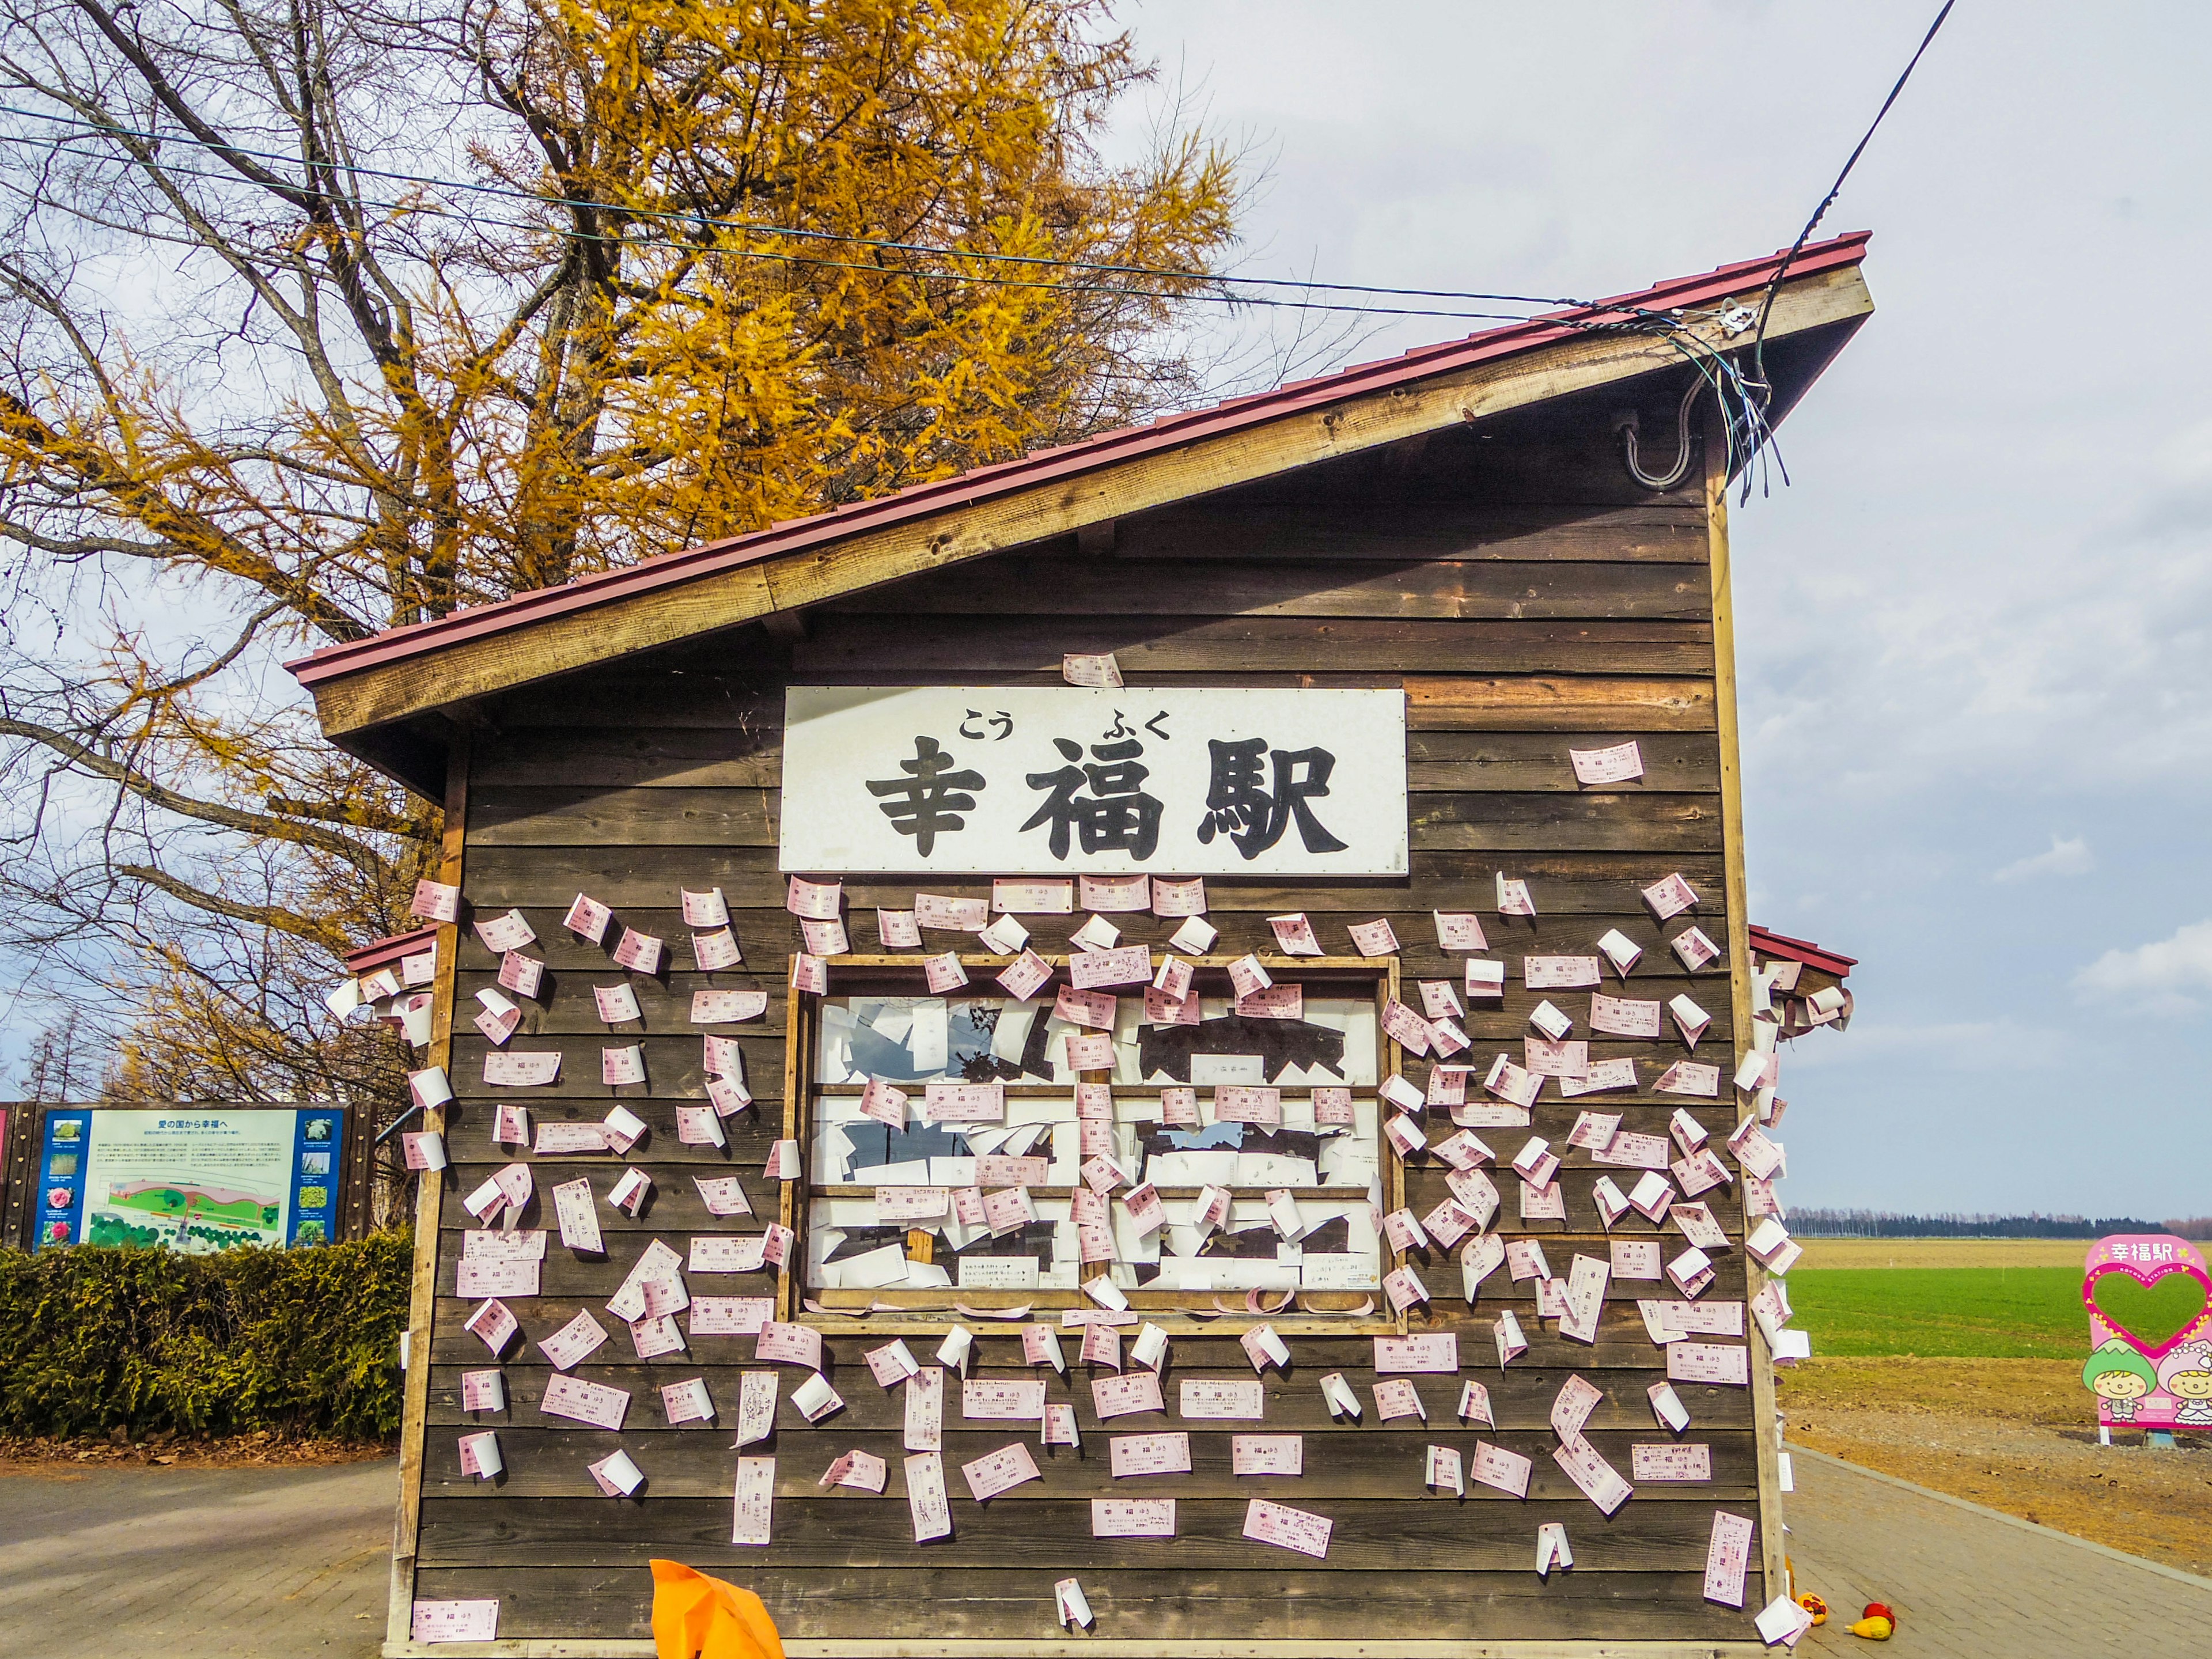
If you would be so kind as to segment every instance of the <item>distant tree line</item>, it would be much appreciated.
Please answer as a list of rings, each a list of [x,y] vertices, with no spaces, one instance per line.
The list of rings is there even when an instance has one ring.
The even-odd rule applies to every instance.
[[[2087,1218],[2075,1215],[1905,1214],[1865,1209],[1806,1209],[1792,1211],[1788,1225],[1798,1237],[1926,1238],[1970,1237],[2014,1238],[2094,1238],[2124,1233],[2166,1233],[2193,1239],[2212,1239],[2212,1217],[2147,1220],[2135,1218]]]

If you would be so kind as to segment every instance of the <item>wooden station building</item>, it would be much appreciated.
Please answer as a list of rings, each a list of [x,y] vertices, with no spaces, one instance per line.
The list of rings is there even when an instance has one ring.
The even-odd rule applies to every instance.
[[[1614,417],[1633,409],[1662,464],[1699,354],[1742,354],[1778,256],[1668,283],[1588,311],[1513,325],[323,652],[294,665],[331,740],[446,807],[443,876],[464,897],[440,938],[432,1044],[454,1098],[429,1114],[452,1162],[422,1176],[389,1653],[647,1655],[651,1558],[672,1558],[757,1591],[793,1655],[1023,1655],[1067,1650],[1189,1656],[1754,1654],[1753,1618],[1784,1590],[1776,1415],[1732,1132],[1754,1101],[1733,1087],[1761,996],[1747,927],[1723,448],[1711,430],[1678,488],[1649,490],[1626,470]],[[1732,1178],[1702,1196],[1721,1224],[1698,1344],[1749,1350],[1744,1384],[1674,1380],[1687,1429],[1657,1422],[1650,1391],[1671,1369],[1638,1304],[1682,1295],[1633,1265],[1680,1255],[1686,1233],[1633,1209],[1603,1224],[1599,1181],[1626,1189],[1685,1152],[1610,1164],[1568,1138],[1588,1112],[1651,1147],[1686,1113]],[[554,1228],[554,1186],[588,1180],[604,1253],[547,1246],[538,1295],[507,1299],[521,1332],[494,1357],[458,1295],[476,1188],[518,1161],[535,1182],[522,1229]],[[1778,422],[1870,313],[1857,234],[1803,248],[1773,294],[1763,355]],[[588,1310],[609,1338],[566,1374],[628,1395],[618,1431],[544,1413],[549,1336]],[[656,1242],[684,1261],[680,1346],[644,1359],[611,1301]],[[544,976],[501,1046],[477,1029],[505,961],[477,929],[519,910]],[[1066,1016],[1087,896],[1109,906],[1086,945],[1139,945],[1146,979],[1109,981],[1104,1030]],[[497,1104],[525,1106],[534,1134],[630,1112],[646,1130],[629,1148],[557,1155],[494,1142]],[[1527,1458],[1527,1493],[1428,1485],[1430,1446]],[[1457,1245],[1397,1249],[1382,1216],[1436,1217],[1486,1183],[1502,1200]],[[945,1389],[933,1474],[902,1383],[865,1358],[897,1341]],[[497,1598],[495,1643],[418,1644],[416,1605]],[[1741,1610],[1704,1594],[1717,1512],[1753,1523]],[[1538,1310],[1580,1256],[1612,1270],[1585,1341]],[[720,890],[741,963],[705,973],[678,896]],[[759,1321],[813,1331],[834,1405],[810,1422],[813,1370],[757,1356]],[[1462,1258],[1487,1237],[1540,1244],[1547,1273],[1489,1272],[1468,1297]],[[1635,1487],[1607,1514],[1554,1455],[1571,1436]],[[1271,1505],[1328,1523],[1324,1554],[1253,1537],[1253,1499]],[[1593,994],[1668,1009],[1658,1037],[1592,1033]],[[1238,1437],[1297,1439],[1298,1474],[1237,1474]],[[734,1448],[747,1372],[775,1375],[772,1430]],[[946,1480],[950,1534],[919,1543],[909,1476]],[[1581,784],[1568,753],[1635,744],[1638,775]],[[1002,1452],[1038,1473],[981,1502],[962,1473]],[[704,1125],[710,1038],[749,1104]],[[962,932],[997,892],[1028,939],[1018,950]],[[488,1059],[558,1054],[551,1083],[488,1084]],[[619,1446],[646,1479],[635,1496],[605,1497],[588,1471]],[[1486,1085],[1501,1053],[1541,1086],[1520,1117]],[[756,1016],[695,1024],[708,991],[764,992]],[[664,1385],[703,1380],[714,1417],[672,1425]],[[1573,969],[1613,933],[1639,953],[1593,987]],[[1069,684],[1063,659],[1111,653],[1125,686]],[[822,1481],[855,1450],[889,1471],[882,1492]],[[500,1370],[505,1409],[464,1411],[463,1375]],[[1140,994],[1176,958],[1194,977],[1155,1020]],[[1024,1002],[999,983],[1029,950],[1054,981]],[[500,1475],[464,1474],[460,1437],[496,1433]],[[613,912],[599,942],[563,924],[580,894]],[[1714,1094],[1661,1091],[1683,1061],[1718,1068]],[[1674,876],[1697,902],[1662,922],[1644,891]],[[1436,1150],[1463,1129],[1493,1155],[1468,1174]],[[1534,1136],[1560,1161],[1531,1183],[1507,1165]],[[892,1123],[859,1109],[876,1079],[910,1097]],[[1063,1628],[1054,1585],[1075,1579],[1095,1620]],[[1563,1526],[1573,1565],[1534,1570],[1545,1525]],[[1250,957],[1279,991],[1254,1003],[1229,970]],[[603,1020],[594,988],[628,986],[636,1018]],[[629,1169],[651,1183],[635,1215],[608,1202]],[[1599,1397],[1558,1428],[1562,1389],[1579,1376]],[[1718,949],[1694,971],[1674,943],[1692,926]],[[610,1050],[634,1050],[643,1083],[607,1084]],[[785,1264],[730,1272],[784,1228]],[[1399,1310],[1383,1282],[1409,1267],[1426,1295]],[[1290,1353],[1272,1364],[1239,1339],[1266,1323]],[[665,946],[635,972],[613,954],[629,935]],[[1101,1418],[1101,1404],[1142,1397],[1152,1370],[1164,1404]],[[955,1325],[973,1334],[963,1376],[939,1356]],[[1036,1382],[1054,1421],[1080,1444],[1040,1444]],[[1557,1046],[1530,1024],[1546,1002],[1573,1022]],[[787,902],[830,889],[811,939]],[[1362,949],[1348,929],[1382,919],[1397,948]],[[928,957],[952,957],[967,983],[933,993]],[[1565,1096],[1606,1060],[1627,1085]],[[1127,1212],[1133,1182],[1167,1218],[1150,1230]],[[920,946],[886,946],[923,894]],[[1503,963],[1502,992],[1480,995],[1470,961]],[[1145,1324],[1169,1339],[1148,1367],[1134,1355]],[[1106,1219],[1086,1176],[1108,1149]],[[1500,1366],[1502,1313],[1527,1346]],[[1439,931],[1472,913],[1483,945]],[[1332,1412],[1327,1376],[1363,1407]],[[1711,1020],[1688,1043],[1680,1006]]]

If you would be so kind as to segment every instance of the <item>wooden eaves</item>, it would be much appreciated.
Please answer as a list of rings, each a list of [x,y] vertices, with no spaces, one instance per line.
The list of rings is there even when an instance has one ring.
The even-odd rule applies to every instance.
[[[1605,329],[1632,313],[1692,311],[1682,326],[1713,352],[1742,353],[1752,335],[1717,317],[1730,301],[1757,302],[1781,263],[1779,254],[1663,283],[1577,312],[1506,326],[959,477],[319,652],[288,665],[313,696],[327,738],[434,800],[444,793],[446,750],[471,701],[641,651],[797,612],[834,599],[1054,537],[1095,535],[1128,515],[1578,393],[1681,369],[1682,346],[1652,333]],[[1776,294],[1765,335],[1778,422],[1873,309],[1859,267],[1869,238],[1862,232],[1802,249]]]

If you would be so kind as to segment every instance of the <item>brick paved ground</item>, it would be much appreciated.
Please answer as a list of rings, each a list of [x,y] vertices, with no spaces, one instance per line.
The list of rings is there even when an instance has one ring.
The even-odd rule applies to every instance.
[[[374,1659],[382,1638],[395,1463],[390,1461],[328,1468],[193,1470],[130,1468],[7,1474],[0,1481],[0,1655],[16,1659]],[[1800,1586],[1824,1595],[1841,1617],[1801,1644],[1800,1656],[1860,1655],[1864,1659],[2081,1659],[2104,1654],[2147,1659],[2212,1655],[2212,1589],[2038,1529],[2008,1522],[1800,1450],[1788,1513]],[[1869,1599],[1888,1601],[1902,1615],[1899,1636],[1884,1649],[1850,1638],[1840,1626]]]
[[[16,1466],[0,1479],[0,1656],[34,1659],[372,1659],[380,1647],[385,1622],[397,1461],[315,1468],[198,1469]]]
[[[1801,1449],[1794,1456],[1796,1491],[1784,1503],[1799,1589],[1822,1595],[1838,1616],[1799,1644],[1800,1656],[1881,1656],[1881,1659],[2079,1659],[2108,1654],[2148,1659],[2212,1654],[2212,1587],[2027,1524],[2002,1519]],[[1841,1628],[1875,1599],[1890,1604],[1900,1615],[1897,1635],[1884,1647],[1853,1638]]]

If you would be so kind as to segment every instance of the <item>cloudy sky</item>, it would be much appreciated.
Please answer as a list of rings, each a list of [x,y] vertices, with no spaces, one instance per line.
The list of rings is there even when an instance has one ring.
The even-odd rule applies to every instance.
[[[1876,232],[1867,274],[1878,313],[1787,426],[1784,450],[1796,483],[1734,520],[1753,920],[1858,957],[1859,1014],[1848,1035],[1814,1034],[1786,1062],[1792,1203],[2167,1216],[2211,1213],[2212,884],[2205,760],[2212,738],[2212,330],[2199,315],[2212,249],[2211,22],[2195,9],[2134,7],[2099,13],[2019,1],[1958,7],[1823,227]],[[1931,19],[1937,3],[1546,5],[1152,1],[1123,14],[1212,125],[1267,157],[1270,183],[1249,219],[1250,273],[1548,293],[1610,294],[1786,246],[1820,199]],[[1374,335],[1362,357],[1449,334],[1452,325],[1411,321]]]

